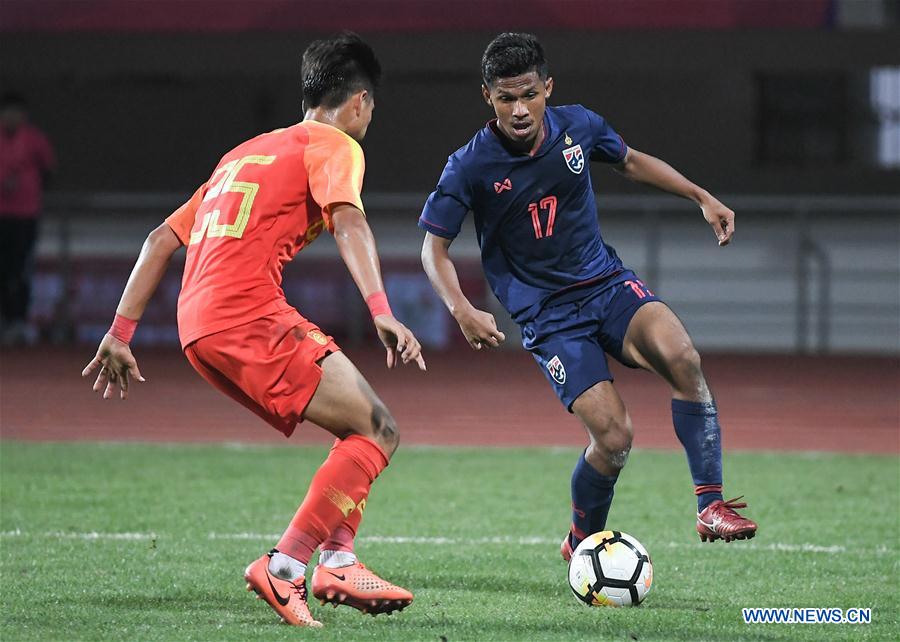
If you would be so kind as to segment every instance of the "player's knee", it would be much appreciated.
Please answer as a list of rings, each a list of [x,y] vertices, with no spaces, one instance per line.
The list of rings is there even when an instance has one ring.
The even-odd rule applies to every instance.
[[[632,445],[633,434],[629,423],[627,421],[617,425],[616,430],[610,434],[606,444],[607,458],[609,465],[616,470],[621,470],[626,464]]]
[[[679,355],[679,362],[683,368],[699,375],[701,372],[701,358],[699,353],[692,344],[691,345],[685,346]]]
[[[701,364],[701,359],[699,353],[689,341],[668,352],[666,362],[676,384],[692,387],[700,383],[703,378]]]
[[[591,447],[610,468],[617,471],[622,469],[626,463],[632,446],[633,432],[630,420],[626,414],[624,417],[608,417],[604,419],[603,424],[598,431],[594,431],[595,437]]]
[[[372,410],[371,421],[372,439],[376,441],[385,451],[390,457],[399,445],[399,430],[395,420],[387,408],[382,403],[377,403]]]

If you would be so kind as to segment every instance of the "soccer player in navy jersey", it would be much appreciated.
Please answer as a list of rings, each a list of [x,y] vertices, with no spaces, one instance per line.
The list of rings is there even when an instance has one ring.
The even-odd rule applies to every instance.
[[[421,258],[429,279],[474,349],[497,347],[506,339],[490,313],[475,308],[463,294],[448,250],[469,210],[473,213],[485,273],[491,289],[521,329],[523,346],[531,353],[566,408],[584,423],[591,441],[576,464],[571,481],[572,527],[560,546],[566,560],[583,537],[604,529],[617,478],[626,461],[632,444],[632,425],[626,409],[614,386],[605,354],[630,367],[646,369],[661,376],[671,387],[674,429],[686,452],[698,502],[697,529],[702,541],[746,539],[754,536],[758,526],[734,510],[747,506],[735,500],[723,501],[720,430],[715,402],[702,372],[700,358],[680,320],[621,260],[601,236],[587,160],[608,163],[628,178],[695,201],[721,246],[729,244],[734,232],[734,212],[663,161],[629,147],[602,117],[580,105],[546,106],[554,86],[541,44],[531,34],[503,33],[489,44],[482,58],[483,96],[497,116],[450,156],[436,188],[427,201],[418,223],[426,232]]]

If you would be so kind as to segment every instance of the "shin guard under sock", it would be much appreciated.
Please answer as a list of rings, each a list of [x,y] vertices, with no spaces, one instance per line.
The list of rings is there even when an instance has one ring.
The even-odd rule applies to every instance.
[[[714,501],[723,499],[722,492],[722,473],[721,432],[717,416],[717,410],[714,402],[696,402],[672,399],[672,412],[675,431],[685,450],[698,501],[698,513]]]
[[[574,469],[571,481],[572,512],[572,523],[570,537],[570,543],[574,549],[580,541],[589,535],[604,529],[612,500],[616,481],[618,476],[608,476],[602,474],[587,462],[583,452]]]
[[[365,437],[353,435],[337,443],[326,460],[315,474],[303,502],[277,545],[278,550],[304,563],[308,563],[315,549],[353,514],[362,512],[371,484],[388,464],[388,457],[378,444]]]

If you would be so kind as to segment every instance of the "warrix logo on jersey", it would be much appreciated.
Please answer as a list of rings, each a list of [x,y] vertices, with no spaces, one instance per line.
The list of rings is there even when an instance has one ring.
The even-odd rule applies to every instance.
[[[554,381],[561,385],[565,383],[566,379],[566,371],[558,355],[555,355],[547,364],[546,366]]]
[[[565,149],[562,151],[566,164],[571,171],[576,174],[580,174],[584,167],[585,163],[583,152],[580,144]]]

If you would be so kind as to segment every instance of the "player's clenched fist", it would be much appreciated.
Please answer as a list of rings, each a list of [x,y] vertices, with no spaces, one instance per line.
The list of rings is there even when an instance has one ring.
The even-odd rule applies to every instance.
[[[484,345],[496,348],[505,340],[505,334],[498,329],[494,316],[487,312],[472,307],[458,314],[456,319],[469,344],[473,349],[481,350]]]
[[[421,352],[421,345],[412,332],[392,316],[385,314],[374,317],[374,323],[378,334],[387,351],[387,368],[394,368],[398,363],[398,358],[404,365],[415,360],[420,370],[426,370],[425,362]]]

